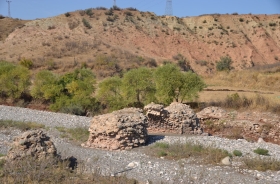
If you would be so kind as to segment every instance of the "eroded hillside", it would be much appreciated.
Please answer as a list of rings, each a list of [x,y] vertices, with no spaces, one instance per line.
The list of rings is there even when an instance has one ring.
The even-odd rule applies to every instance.
[[[157,16],[149,12],[139,12],[132,9],[116,10],[93,9],[93,10],[78,11],[45,19],[34,20],[26,23],[24,27],[17,28],[10,34],[0,46],[0,59],[14,62],[18,62],[22,58],[29,58],[35,63],[35,67],[58,69],[63,72],[82,64],[90,67],[94,70],[103,71],[99,76],[108,76],[118,72],[123,68],[128,69],[143,65],[155,65],[167,60],[174,61],[179,53],[185,57],[195,71],[201,74],[211,73],[215,70],[215,66],[220,57],[228,55],[232,58],[235,69],[242,69],[254,66],[277,63],[280,58],[280,28],[280,15],[222,15],[216,14],[182,18],[163,16]]]

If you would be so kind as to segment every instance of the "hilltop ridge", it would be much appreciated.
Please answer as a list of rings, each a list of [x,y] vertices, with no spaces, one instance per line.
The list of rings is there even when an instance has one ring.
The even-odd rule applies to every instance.
[[[144,65],[151,66],[160,64],[167,60],[175,63],[180,57],[187,61],[193,70],[200,74],[212,73],[215,69],[216,62],[223,56],[230,56],[233,61],[233,67],[238,70],[258,66],[279,63],[280,52],[280,15],[240,15],[236,14],[228,15],[215,14],[181,18],[170,16],[157,16],[150,12],[140,12],[133,8],[123,9],[112,9],[96,8],[71,12],[48,18],[22,22],[23,26],[18,27],[7,36],[0,45],[0,59],[17,63],[22,58],[27,58],[32,60],[37,68],[51,67],[59,72],[64,72],[84,64],[99,72],[100,77],[116,74],[121,69],[129,69]],[[0,19],[0,25],[7,18]]]

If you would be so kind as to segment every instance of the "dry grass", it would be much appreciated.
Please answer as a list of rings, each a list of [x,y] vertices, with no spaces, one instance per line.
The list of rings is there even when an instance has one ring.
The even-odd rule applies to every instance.
[[[40,124],[32,122],[23,122],[8,120],[0,120],[0,128],[6,128],[11,127],[19,129],[23,131],[34,129],[45,128],[45,125]]]
[[[12,184],[13,183],[40,183],[44,184],[48,183],[75,184],[91,184],[95,183],[102,184],[109,184],[113,183],[118,184],[125,183],[132,184],[139,183],[135,180],[126,178],[125,176],[117,177],[106,177],[101,175],[100,171],[96,170],[89,172],[85,172],[85,165],[81,163],[78,164],[76,169],[69,168],[69,161],[59,161],[55,159],[48,159],[40,161],[29,157],[11,162],[6,162],[0,163],[0,183]]]
[[[73,140],[80,143],[87,141],[88,137],[89,137],[89,133],[88,128],[80,128],[82,127],[74,128],[57,127],[55,128],[62,133],[61,136],[61,137],[66,138],[70,138],[68,139]]]
[[[149,150],[147,152],[152,155],[155,156],[159,157],[163,157],[163,156],[168,159],[173,159],[177,160],[185,158],[191,158],[189,157],[195,158],[205,164],[216,164],[221,162],[221,160],[227,156],[231,156],[230,155],[227,151],[215,148],[209,147],[205,147],[201,145],[189,143],[187,142],[183,144],[181,143],[177,143],[171,144],[158,142],[153,146],[151,146]]]
[[[280,104],[276,102],[264,97],[264,96],[257,94],[253,97],[239,96],[238,92],[233,94],[229,95],[222,101],[214,101],[207,103],[207,106],[217,106],[230,109],[243,110],[253,110],[251,109],[258,110],[267,111],[272,112],[278,114],[280,114]]]
[[[280,161],[277,160],[272,158],[262,158],[258,157],[260,158],[248,159],[250,158],[244,158],[243,161],[244,163],[246,168],[248,169],[262,171],[272,170],[273,171],[279,171],[280,169]]]
[[[249,89],[257,89],[275,91],[279,91],[280,81],[280,72],[257,71],[252,70],[248,71],[249,70],[244,70],[242,71],[218,72],[215,75],[206,77],[204,79],[206,83],[210,86],[226,86],[242,88]]]

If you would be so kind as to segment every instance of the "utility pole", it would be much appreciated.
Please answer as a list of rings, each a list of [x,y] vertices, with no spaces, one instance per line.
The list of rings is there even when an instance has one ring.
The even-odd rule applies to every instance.
[[[9,0],[6,0],[6,1],[8,4],[8,17],[11,18],[10,5],[10,3],[13,1]]]
[[[165,15],[172,16],[173,14],[172,1],[173,0],[167,0],[166,2],[166,6]]]
[[[114,0],[114,6],[116,6],[116,0]]]

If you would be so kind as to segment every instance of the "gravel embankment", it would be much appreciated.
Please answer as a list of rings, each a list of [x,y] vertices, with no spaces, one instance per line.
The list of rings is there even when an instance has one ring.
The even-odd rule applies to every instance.
[[[71,115],[67,114],[60,113],[56,113],[45,111],[41,111],[24,108],[7,106],[0,105],[0,119],[3,120],[10,120],[28,122],[34,122],[38,123],[43,124],[48,127],[56,127],[58,126],[71,128],[80,127],[89,127],[91,118],[87,117]]]
[[[189,164],[187,160],[173,161],[162,159],[152,158],[141,152],[141,148],[130,151],[105,151],[87,148],[76,145],[74,145],[65,139],[60,138],[59,133],[52,127],[61,126],[70,128],[79,127],[88,127],[90,123],[91,118],[34,110],[16,107],[0,106],[0,120],[30,121],[44,124],[51,129],[46,133],[51,137],[57,148],[59,153],[64,157],[73,156],[79,160],[84,162],[88,171],[97,169],[102,173],[108,175],[116,174],[125,170],[125,175],[143,182],[151,181],[154,183],[160,183],[161,181],[165,183],[255,183],[280,183],[280,171],[276,172],[269,171],[265,172],[252,171],[238,168],[234,166],[237,162],[233,161],[233,166],[215,166],[207,165]],[[243,154],[249,157],[257,157],[253,150],[259,147],[268,149],[271,157],[280,160],[280,146],[269,143],[250,143],[244,140],[230,140],[222,138],[210,136],[165,136],[158,141],[162,141],[170,143],[192,141],[204,145],[217,147],[231,152],[236,149],[241,150]],[[19,134],[20,130],[7,129],[0,131],[0,153],[6,154],[8,150],[8,143],[12,142],[13,137]],[[153,142],[152,138],[158,139],[153,136],[150,141]]]

